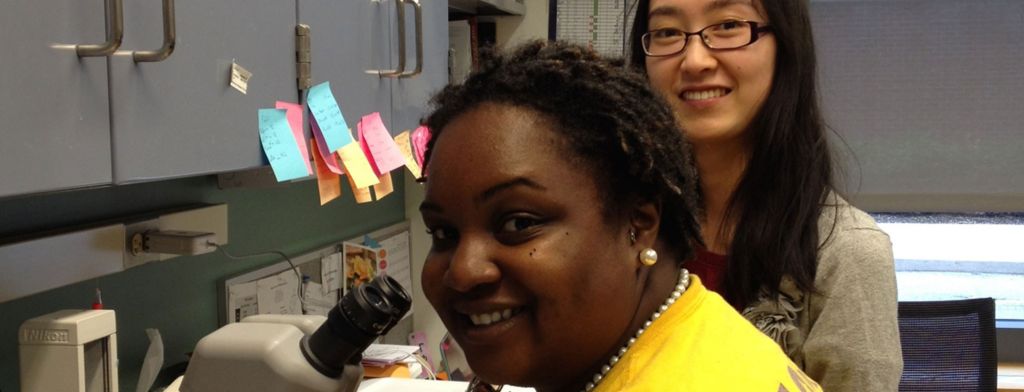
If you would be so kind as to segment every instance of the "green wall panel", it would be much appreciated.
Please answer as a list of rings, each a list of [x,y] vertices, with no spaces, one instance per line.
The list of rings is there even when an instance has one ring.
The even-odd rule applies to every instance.
[[[296,255],[405,219],[402,174],[394,175],[396,192],[377,202],[356,205],[347,186],[341,199],[320,207],[315,181],[305,181],[268,188],[218,189],[215,176],[208,176],[56,193],[0,200],[0,238],[38,231],[64,228],[132,214],[197,203],[228,203],[229,245],[225,248],[234,255],[276,250]],[[165,366],[184,361],[198,340],[218,327],[218,284],[224,278],[280,261],[280,257],[268,256],[242,260],[229,259],[219,252],[191,257],[182,257],[149,264],[0,304],[0,392],[18,392],[17,329],[24,320],[61,309],[88,309],[96,288],[101,288],[106,308],[115,310],[117,318],[120,390],[135,390],[139,370],[148,345],[145,328],[157,328],[162,333],[165,349]]]

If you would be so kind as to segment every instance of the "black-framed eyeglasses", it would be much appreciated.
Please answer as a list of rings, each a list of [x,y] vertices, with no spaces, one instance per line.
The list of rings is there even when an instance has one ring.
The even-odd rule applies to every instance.
[[[707,26],[695,32],[688,32],[675,28],[662,28],[649,31],[642,36],[642,46],[646,56],[657,57],[674,55],[684,51],[690,36],[698,35],[706,47],[713,50],[724,50],[741,48],[756,42],[761,35],[771,31],[771,26],[760,26],[757,22],[742,20],[732,20]]]

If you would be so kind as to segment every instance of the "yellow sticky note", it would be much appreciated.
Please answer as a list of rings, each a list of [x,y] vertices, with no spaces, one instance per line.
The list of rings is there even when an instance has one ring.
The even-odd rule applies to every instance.
[[[381,199],[392,193],[394,189],[393,184],[390,173],[384,173],[379,179],[379,183],[373,186],[375,195],[377,200]]]
[[[347,178],[354,195],[356,202],[360,204],[365,203],[371,202],[372,198],[369,187],[357,187],[351,175],[350,174]]]
[[[378,183],[379,181],[372,168],[359,143],[352,142],[346,145],[336,152],[344,164],[345,170],[349,177],[358,188],[365,188]]]
[[[417,179],[421,177],[421,168],[417,163],[413,154],[410,136],[410,131],[406,130],[399,134],[394,139],[399,148],[399,149],[405,160],[405,165],[414,176]]]
[[[339,176],[330,170],[319,153],[313,152],[313,157],[315,165],[321,206],[341,196],[341,188]],[[318,147],[315,139],[311,139],[310,144],[315,152]]]

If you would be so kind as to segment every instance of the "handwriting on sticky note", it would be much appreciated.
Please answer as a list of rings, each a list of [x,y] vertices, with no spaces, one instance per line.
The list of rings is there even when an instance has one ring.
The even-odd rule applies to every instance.
[[[364,188],[378,183],[378,177],[374,174],[370,165],[360,146],[356,143],[352,143],[342,148],[337,152],[342,161],[346,172],[357,188]]]
[[[341,195],[340,179],[338,175],[330,170],[325,163],[320,153],[314,153],[313,157],[317,171],[317,180],[320,199],[320,204],[324,205],[337,198]],[[316,139],[311,139],[310,144],[316,149],[318,149]],[[333,153],[331,157],[333,160]]]
[[[301,105],[282,101],[278,101],[274,104],[276,109],[285,109],[287,119],[292,131],[301,155],[307,169],[307,174],[313,174],[312,168],[310,162],[309,150],[306,143],[302,125],[303,110]]]
[[[364,152],[368,152],[367,157],[370,158],[371,166],[378,177],[404,165],[404,159],[400,151],[398,146],[392,138],[383,123],[378,112],[375,112],[368,115],[363,116],[358,126],[359,138],[360,142],[365,144]]]
[[[287,121],[286,111],[278,109],[259,109],[258,113],[259,119],[259,133],[262,146],[278,181],[286,181],[308,175],[299,150],[290,127]]]
[[[346,122],[338,104],[330,88],[329,82],[324,82],[310,88],[307,98],[308,105],[313,116],[319,125],[323,135],[327,147],[330,152],[334,152],[353,141],[351,135],[348,131],[349,127]]]
[[[412,147],[410,137],[410,131],[406,130],[395,137],[394,140],[402,154],[407,168],[412,173],[415,178],[421,178],[421,172],[419,164],[417,164],[415,157],[412,151]]]

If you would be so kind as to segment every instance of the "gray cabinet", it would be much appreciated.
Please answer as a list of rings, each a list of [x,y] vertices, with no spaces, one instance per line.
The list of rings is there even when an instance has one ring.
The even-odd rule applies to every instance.
[[[130,55],[110,57],[113,157],[114,183],[121,183],[229,171],[260,166],[263,162],[258,136],[257,108],[273,107],[276,100],[297,102],[295,54],[295,2],[228,0],[215,1],[177,0],[175,5],[176,45],[172,54],[161,62],[135,62]],[[125,37],[120,51],[153,50],[160,47],[163,41],[161,2],[157,0],[124,0]],[[229,86],[230,71],[233,60],[251,72],[247,94],[242,94]]]
[[[110,162],[111,158],[106,59],[102,57],[79,58],[74,49],[75,44],[99,44],[106,39],[104,2],[100,0],[54,0],[42,2],[35,0],[8,0],[0,6],[0,128],[0,197],[52,190],[107,184],[111,182]]]
[[[411,0],[361,0],[355,1],[299,0],[299,22],[309,25],[311,30],[311,62],[313,84],[329,80],[350,127],[354,127],[360,116],[379,111],[385,124],[393,134],[416,127],[425,114],[430,96],[447,83],[447,0],[418,0],[420,12]],[[399,47],[404,47],[404,60],[399,52]],[[417,17],[421,27],[417,31]]]
[[[136,62],[132,52],[157,50],[163,44],[165,27],[161,0],[11,0],[0,6],[0,111],[2,139],[0,146],[0,197],[109,184],[119,184],[238,170],[266,165],[258,137],[257,109],[274,106],[276,100],[298,102],[295,32],[296,23],[310,24],[312,82],[329,81],[350,126],[363,115],[378,111],[393,134],[415,127],[425,110],[429,96],[447,82],[447,1],[422,0],[421,35],[416,30],[416,10],[409,0],[296,0],[291,2],[228,0],[220,1],[174,0],[174,42],[172,54],[156,62]],[[123,39],[117,51],[107,57],[78,57],[74,44],[103,42],[116,18],[106,10],[123,1]],[[232,61],[253,73],[245,95],[228,86]],[[378,71],[397,70],[409,74],[421,64],[421,74],[405,77],[382,75]],[[406,59],[404,67],[399,67],[398,46],[404,36]],[[399,10],[405,13],[405,33],[399,34]],[[417,60],[417,39],[422,40],[422,62]]]
[[[395,79],[392,86],[392,96],[393,114],[392,121],[389,125],[393,134],[417,127],[429,108],[429,98],[448,83],[448,24],[447,20],[448,2],[443,0],[418,0],[421,8],[421,32],[417,33],[415,12],[410,0],[406,0],[405,21],[406,51],[406,68],[408,76],[401,76]],[[421,56],[417,56],[417,42],[421,43]]]
[[[348,124],[352,129],[354,138],[356,131],[355,126],[361,116],[377,111],[381,112],[382,120],[390,125],[391,107],[391,79],[380,76],[372,71],[392,68],[390,53],[392,22],[396,13],[396,0],[373,1],[369,0],[298,0],[299,22],[310,27],[310,65],[313,86],[328,80]]]

